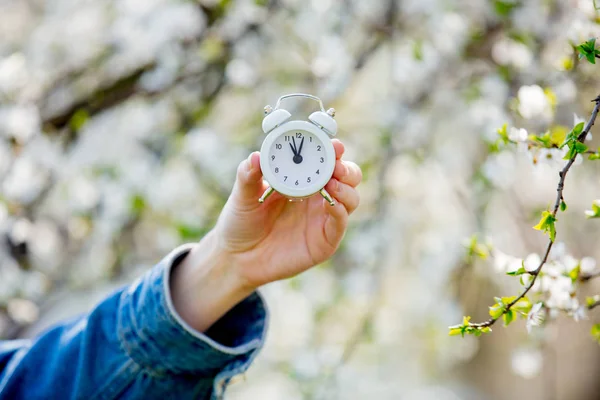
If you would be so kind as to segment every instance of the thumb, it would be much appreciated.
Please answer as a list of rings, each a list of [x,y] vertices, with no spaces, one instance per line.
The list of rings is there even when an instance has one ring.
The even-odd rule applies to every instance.
[[[258,203],[258,197],[262,194],[263,186],[262,172],[260,166],[260,152],[252,152],[246,160],[242,161],[239,166],[237,172],[237,176],[234,190],[239,200]]]

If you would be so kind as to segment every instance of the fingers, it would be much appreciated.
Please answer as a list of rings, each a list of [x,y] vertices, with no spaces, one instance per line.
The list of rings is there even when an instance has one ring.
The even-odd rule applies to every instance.
[[[259,152],[252,152],[248,158],[240,163],[238,167],[236,183],[234,190],[238,193],[240,198],[244,200],[252,200],[256,202],[258,197],[263,189],[263,184],[262,173],[260,167],[260,157]]]
[[[342,239],[346,229],[348,218],[348,214],[345,207],[340,202],[336,202],[335,206],[331,206],[323,199],[323,206],[328,216],[323,227],[324,236],[328,244],[334,248],[337,248]]]
[[[342,156],[345,150],[345,148],[343,144],[340,140],[336,139],[332,139],[332,143],[334,147],[337,161],[338,160],[341,159]]]
[[[360,197],[357,190],[351,186],[347,184],[341,182],[335,179],[331,179],[325,188],[329,194],[333,196],[337,201],[343,205],[347,212],[348,215],[355,211],[358,206],[360,201]]]
[[[353,162],[347,161],[337,160],[334,171],[333,178],[337,179],[341,182],[351,186],[355,187],[361,182],[362,178],[362,172],[359,166]]]

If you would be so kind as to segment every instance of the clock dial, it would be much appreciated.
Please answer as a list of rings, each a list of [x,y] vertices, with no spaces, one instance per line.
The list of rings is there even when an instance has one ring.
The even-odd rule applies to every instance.
[[[325,167],[328,160],[325,151],[324,145],[318,137],[307,131],[298,130],[296,131],[289,131],[282,134],[273,142],[269,152],[269,165],[271,170],[277,179],[286,186],[301,189],[309,186],[318,180],[325,171]]]

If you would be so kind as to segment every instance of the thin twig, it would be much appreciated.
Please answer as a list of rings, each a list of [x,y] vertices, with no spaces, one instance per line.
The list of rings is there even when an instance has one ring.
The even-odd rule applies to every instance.
[[[531,280],[520,295],[519,295],[504,308],[501,315],[496,318],[491,318],[481,323],[470,323],[469,326],[476,328],[483,328],[491,326],[506,313],[529,292],[534,285],[541,271],[547,260],[553,245],[554,241],[550,238],[545,253],[538,267],[529,273],[533,276]],[[576,156],[568,160],[568,161],[559,173],[560,178],[557,187],[557,194],[554,206],[552,210],[552,216],[556,217],[560,204],[563,199],[563,192],[565,180],[568,172],[575,161]],[[580,135],[578,136],[577,141],[583,143],[595,121],[600,109],[600,95],[593,100],[595,105],[591,115]]]

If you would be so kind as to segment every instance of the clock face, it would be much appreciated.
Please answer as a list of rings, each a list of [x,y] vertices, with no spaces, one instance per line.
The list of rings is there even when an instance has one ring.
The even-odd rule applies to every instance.
[[[328,174],[330,169],[329,167],[330,163],[324,143],[313,133],[301,129],[284,132],[271,143],[268,156],[269,167],[272,174],[280,183],[291,188],[302,189],[312,185],[323,177],[323,174]]]

